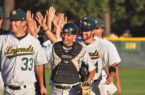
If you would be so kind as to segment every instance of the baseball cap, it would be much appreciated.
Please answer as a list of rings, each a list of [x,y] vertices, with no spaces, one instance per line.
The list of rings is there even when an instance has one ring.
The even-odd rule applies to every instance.
[[[3,17],[3,11],[1,7],[0,8],[0,17]]]
[[[65,33],[77,35],[78,33],[78,29],[76,24],[72,23],[68,23],[64,25],[63,28],[63,32],[61,33]]]
[[[80,22],[80,28],[78,28],[82,31],[90,31],[95,29],[96,27],[95,19],[90,17],[83,17],[81,21]]]
[[[104,28],[105,26],[103,19],[98,18],[98,19],[95,20],[96,26],[96,28]]]
[[[13,10],[10,14],[10,15],[7,19],[13,20],[17,20],[17,21],[21,20],[23,20],[21,21],[26,20],[26,14],[23,10],[19,9],[15,10]]]

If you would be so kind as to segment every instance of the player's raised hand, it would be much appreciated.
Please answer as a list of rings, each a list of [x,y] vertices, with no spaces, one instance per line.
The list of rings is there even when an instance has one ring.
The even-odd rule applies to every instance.
[[[33,16],[30,10],[29,9],[26,13],[26,18],[28,25],[27,23],[26,32],[30,34],[31,34],[31,30],[29,26],[29,23],[33,20]]]
[[[33,15],[29,9],[26,13],[26,17],[28,25],[27,30],[28,33],[35,37],[37,37],[38,33],[40,29],[40,24],[38,27],[36,21],[33,19],[34,15],[34,13]]]
[[[51,29],[52,21],[55,15],[56,9],[52,6],[48,9],[50,10],[46,10],[47,21],[47,25],[49,29],[50,31]]]
[[[38,27],[36,21],[34,20],[30,20],[32,21],[28,23],[29,28],[31,32],[31,34],[32,36],[37,37],[38,33],[40,30],[40,24]]]
[[[62,24],[63,15],[65,14],[61,13],[60,13],[56,16],[55,14],[53,21],[54,27],[54,31],[57,39],[61,38]]]
[[[61,24],[59,19],[58,16],[55,15],[53,21],[53,23],[56,28],[61,27],[61,25],[59,24]]]
[[[46,24],[46,14],[43,18],[43,14],[42,16],[41,12],[37,12],[36,15],[35,19],[37,20],[40,25],[40,27],[41,25],[44,31],[48,29],[48,26]]]
[[[33,15],[29,9],[26,13],[26,19],[29,20],[33,19],[34,15],[34,13]]]
[[[66,15],[64,18],[63,24],[66,24],[68,22],[67,17]]]
[[[63,12],[61,16],[60,15],[61,23],[61,27],[65,26],[63,25],[67,23],[67,18],[64,14]]]

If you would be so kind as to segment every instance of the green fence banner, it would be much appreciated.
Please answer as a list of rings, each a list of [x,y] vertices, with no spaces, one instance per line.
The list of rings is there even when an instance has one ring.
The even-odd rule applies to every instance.
[[[133,67],[137,68],[135,67],[139,68],[137,67],[141,68],[145,68],[145,38],[119,38],[121,39],[117,38],[110,38],[109,40],[113,42],[115,45],[118,51],[122,61],[120,62],[119,66],[124,67]]]

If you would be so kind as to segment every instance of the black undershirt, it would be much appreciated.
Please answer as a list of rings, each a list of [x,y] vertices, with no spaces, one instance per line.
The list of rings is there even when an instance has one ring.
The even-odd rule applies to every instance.
[[[28,34],[23,35],[25,36],[19,37],[15,37],[19,40],[20,40],[26,37]]]
[[[92,44],[90,43],[84,43],[87,45]]]

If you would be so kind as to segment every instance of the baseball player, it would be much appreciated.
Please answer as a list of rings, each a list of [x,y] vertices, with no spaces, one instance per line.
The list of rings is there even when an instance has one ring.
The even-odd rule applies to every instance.
[[[109,49],[109,54],[110,54],[108,62],[108,64],[110,67],[109,71],[110,70],[113,72],[115,72],[116,86],[118,90],[118,93],[122,92],[121,91],[121,87],[119,75],[118,66],[117,66],[120,61],[121,63],[121,59],[114,44],[112,42],[105,39],[103,39],[105,44],[106,44]],[[97,19],[95,20],[96,24],[96,31],[94,31],[95,39],[98,39],[98,37],[100,38],[104,38],[102,37],[104,30],[105,32],[105,28],[104,21],[101,19]],[[115,67],[115,71],[113,68],[111,67]]]
[[[9,20],[10,18],[10,32],[12,33],[5,35],[1,35],[0,38],[0,59],[2,77],[4,82],[4,95],[35,95],[35,89],[34,84],[36,81],[35,75],[35,71],[37,73],[40,85],[41,91],[40,89],[41,95],[46,95],[47,93],[47,91],[45,87],[44,88],[43,73],[43,64],[47,63],[47,60],[45,59],[43,51],[41,46],[38,40],[30,35],[26,33],[26,29],[27,25],[25,12],[23,10],[19,9],[17,10],[13,10],[8,18]]]
[[[103,39],[94,39],[94,33],[96,26],[95,19],[93,18],[88,17],[84,17],[80,22],[80,30],[81,36],[83,41],[81,42],[80,42],[83,47],[85,47],[91,58],[93,62],[96,67],[96,74],[94,78],[94,82],[92,83],[93,87],[93,91],[94,91],[96,95],[100,95],[100,91],[98,87],[99,84],[102,78],[101,74],[102,72],[102,68],[105,66],[107,66],[107,64],[109,57],[108,55],[109,51],[107,47],[102,40]]]
[[[51,67],[52,71],[51,76],[51,82],[52,88],[51,95],[77,95],[77,91],[79,87],[80,79],[81,78],[79,73],[81,66],[81,64],[85,63],[88,67],[89,72],[90,72],[86,81],[84,82],[89,83],[90,83],[94,76],[95,72],[95,66],[93,65],[91,60],[87,52],[79,43],[75,42],[74,41],[77,35],[77,28],[75,24],[71,23],[68,23],[64,25],[62,35],[62,41],[56,42],[55,44],[44,47],[46,48],[47,59],[51,62]]]

